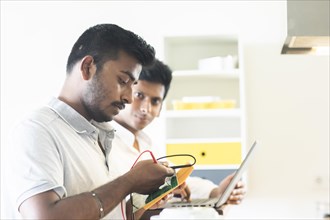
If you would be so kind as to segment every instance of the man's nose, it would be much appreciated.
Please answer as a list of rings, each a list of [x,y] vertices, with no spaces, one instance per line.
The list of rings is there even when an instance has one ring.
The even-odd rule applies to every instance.
[[[140,109],[143,113],[148,113],[150,111],[151,105],[149,99],[148,100],[147,98],[143,100],[141,104]]]
[[[126,89],[123,93],[122,97],[122,101],[126,103],[124,104],[131,104],[133,100],[132,90],[133,89],[130,88]]]

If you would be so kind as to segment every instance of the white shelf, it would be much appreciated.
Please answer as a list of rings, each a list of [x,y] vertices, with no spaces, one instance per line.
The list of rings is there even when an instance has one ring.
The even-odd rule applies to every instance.
[[[221,159],[222,163],[209,157],[204,158],[200,164],[214,164],[212,165],[198,165],[194,166],[194,170],[200,170],[199,175],[209,178],[216,183],[219,176],[219,169],[223,175],[229,171],[238,168],[238,164],[232,164],[234,160],[227,160],[225,159],[241,157],[244,152],[245,144],[245,110],[244,77],[242,55],[238,36],[174,36],[164,38],[165,63],[170,66],[173,71],[173,78],[169,92],[164,105],[164,110],[161,118],[165,124],[165,142],[168,150],[175,153],[180,151],[180,146],[189,146],[181,150],[195,152],[203,142],[207,146],[212,146],[212,148],[206,148],[212,152],[217,152],[223,149],[232,155]],[[173,110],[174,106],[174,101],[182,100],[186,97],[217,97],[221,100],[235,100],[235,108],[207,109],[185,110]],[[234,65],[223,64],[215,65],[201,66],[199,61],[214,57],[220,57],[225,58],[229,56],[235,57]],[[230,69],[219,69],[222,67],[233,67]],[[219,146],[219,148],[213,148],[213,146]],[[225,146],[229,148],[221,148]]]
[[[241,138],[239,137],[235,137],[237,138],[174,138],[168,139],[167,138],[166,143],[170,144],[171,143],[226,143],[237,142],[241,142]]]
[[[241,110],[239,109],[212,109],[208,110],[170,110],[166,111],[165,117],[170,118],[189,118],[208,117],[241,117]]]

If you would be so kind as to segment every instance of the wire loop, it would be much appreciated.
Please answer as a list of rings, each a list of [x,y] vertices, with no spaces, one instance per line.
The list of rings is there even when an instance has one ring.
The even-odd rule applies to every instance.
[[[185,164],[173,166],[170,166],[170,168],[175,169],[180,168],[189,167],[193,166],[196,162],[196,158],[193,155],[189,154],[172,154],[174,155],[169,155],[157,158],[157,162],[158,161],[165,158],[172,157],[182,157],[184,156],[188,157],[186,156],[193,158],[194,162],[191,164]]]

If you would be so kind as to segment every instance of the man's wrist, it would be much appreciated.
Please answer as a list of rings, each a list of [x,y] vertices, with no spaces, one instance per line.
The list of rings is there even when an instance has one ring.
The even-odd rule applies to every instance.
[[[215,198],[220,196],[221,194],[219,187],[215,187],[217,188],[212,189],[210,193],[209,198]]]
[[[132,193],[135,192],[134,186],[135,188],[136,184],[136,181],[134,179],[132,171],[130,171],[126,173],[120,177],[119,176],[121,184],[125,186],[123,188],[127,189],[127,195]]]

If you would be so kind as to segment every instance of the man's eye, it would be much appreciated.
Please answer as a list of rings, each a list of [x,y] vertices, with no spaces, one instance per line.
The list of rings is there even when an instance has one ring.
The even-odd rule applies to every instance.
[[[139,92],[135,92],[134,95],[135,97],[139,98],[143,98],[143,94]]]
[[[152,105],[160,105],[161,103],[162,102],[158,99],[154,100],[152,100]]]
[[[119,76],[119,83],[123,85],[127,84],[129,82],[129,78],[128,80],[126,79],[120,78]]]

